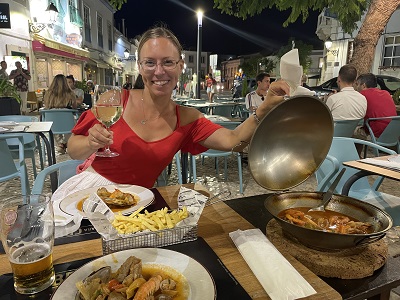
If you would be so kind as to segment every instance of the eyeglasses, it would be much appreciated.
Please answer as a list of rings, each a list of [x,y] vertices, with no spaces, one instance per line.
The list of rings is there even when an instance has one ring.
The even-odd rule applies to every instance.
[[[180,60],[171,60],[167,59],[159,63],[153,60],[144,60],[139,63],[142,68],[146,71],[155,71],[158,65],[161,65],[164,70],[169,70],[167,71],[174,70],[176,67]]]

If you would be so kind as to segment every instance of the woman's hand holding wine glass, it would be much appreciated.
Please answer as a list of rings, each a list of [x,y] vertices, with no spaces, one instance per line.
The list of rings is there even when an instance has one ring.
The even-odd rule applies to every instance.
[[[120,88],[114,86],[96,85],[95,88],[93,98],[93,105],[92,110],[98,121],[104,125],[107,130],[121,118],[123,109]],[[105,157],[114,157],[120,155],[110,149],[108,144],[103,151],[99,151],[95,154],[98,156]]]

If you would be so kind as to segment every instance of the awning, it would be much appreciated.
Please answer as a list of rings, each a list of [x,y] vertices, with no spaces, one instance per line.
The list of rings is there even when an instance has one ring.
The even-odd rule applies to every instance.
[[[112,66],[103,61],[91,58],[89,60],[89,64],[93,64],[99,68],[108,69],[112,68]]]
[[[62,43],[47,39],[37,35],[34,35],[34,41],[32,41],[32,48],[34,52],[39,52],[53,54],[62,57],[66,57],[74,59],[83,61],[87,61],[89,57],[89,51],[79,48],[72,47]]]

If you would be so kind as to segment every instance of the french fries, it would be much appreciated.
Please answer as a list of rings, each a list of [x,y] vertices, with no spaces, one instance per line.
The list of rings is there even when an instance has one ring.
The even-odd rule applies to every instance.
[[[165,229],[169,229],[174,228],[177,223],[184,219],[188,217],[188,212],[186,207],[182,208],[184,209],[170,211],[169,213],[167,208],[162,209],[149,213],[146,209],[144,213],[140,213],[145,207],[141,207],[135,212],[128,216],[124,216],[120,213],[116,214],[112,224],[115,227],[119,234],[126,234],[135,233],[144,230],[156,231]]]

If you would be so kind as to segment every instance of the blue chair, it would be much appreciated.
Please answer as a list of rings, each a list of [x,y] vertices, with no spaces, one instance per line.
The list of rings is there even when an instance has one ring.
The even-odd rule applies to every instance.
[[[387,155],[397,154],[394,151],[367,141],[350,138],[340,137],[333,137],[332,144],[327,157],[315,173],[318,185],[316,191],[326,192],[329,187],[333,182],[334,179],[343,167],[343,162],[355,160],[359,160],[360,158],[356,148],[356,144],[367,146],[385,153]],[[368,177],[364,177],[356,181],[352,186],[349,192],[349,196],[360,200],[368,202],[385,210],[391,215],[397,225],[400,225],[400,198],[395,196],[379,192],[378,189],[384,178],[380,176],[374,180],[372,185],[368,182]],[[354,174],[359,171],[352,168],[346,167],[346,171],[340,181],[334,192],[337,194],[341,194],[345,182]]]
[[[0,134],[0,158],[1,162],[0,175],[0,182],[4,182],[17,177],[20,177],[22,195],[30,195],[30,189],[27,174],[25,162],[24,151],[24,143],[22,134]],[[18,154],[19,158],[16,163],[13,158],[7,142],[8,139],[16,139],[18,142]]]
[[[171,164],[165,169],[162,172],[157,179],[157,186],[166,186],[168,183],[168,175],[170,174],[169,170],[172,163],[171,161]],[[177,172],[178,178],[178,183],[181,184],[182,184],[182,178],[181,165],[180,156],[179,152],[174,155]]]
[[[224,177],[227,181],[227,158],[232,155],[236,155],[238,164],[239,182],[239,187],[240,193],[243,193],[243,187],[242,164],[242,158],[241,153],[234,153],[231,151],[222,151],[210,149],[200,154],[202,160],[203,162],[204,157],[214,157],[215,161],[216,173],[219,174],[218,160],[219,156],[224,158]],[[242,123],[240,122],[235,122],[227,121],[225,122],[215,122],[215,123],[232,130]],[[191,157],[193,180],[195,182],[197,181],[196,162],[196,156],[192,155]]]
[[[34,177],[38,176],[37,175],[36,162],[36,149],[39,153],[39,158],[41,170],[44,168],[43,152],[41,150],[40,138],[36,135],[31,133],[23,133],[24,153],[25,158],[30,158],[32,163]],[[30,122],[38,122],[39,120],[38,118],[33,116],[15,115],[10,115],[8,116],[0,116],[0,121]],[[19,150],[19,143],[17,138],[12,139],[7,139],[8,146],[14,159],[18,159],[19,155],[18,156]]]
[[[213,113],[211,114],[223,116],[231,119],[233,115],[235,106],[237,106],[234,104],[221,104],[212,108]]]
[[[352,120],[335,120],[334,123],[334,137],[352,137],[354,133],[355,129],[359,124],[362,125],[363,123],[363,119],[354,119]]]
[[[68,179],[76,174],[76,170],[77,166],[83,163],[85,161],[77,160],[68,160],[63,162],[57,163],[46,168],[39,173],[36,178],[32,190],[32,194],[42,194],[45,181],[47,176],[57,171],[58,179],[57,183],[57,187],[59,186]]]
[[[365,124],[369,131],[371,138],[372,142],[378,145],[386,147],[396,147],[397,151],[400,155],[400,144],[399,140],[400,136],[400,116],[392,116],[394,117],[389,117],[371,118],[367,119]],[[392,119],[385,129],[379,137],[380,138],[376,138],[370,126],[371,122],[382,120]],[[375,149],[374,152],[377,157],[379,155],[378,150]],[[368,151],[365,149],[365,153]]]
[[[41,121],[49,121],[53,122],[52,129],[53,134],[70,134],[73,127],[74,127],[79,116],[79,111],[76,109],[70,109],[64,108],[66,109],[40,109]]]

